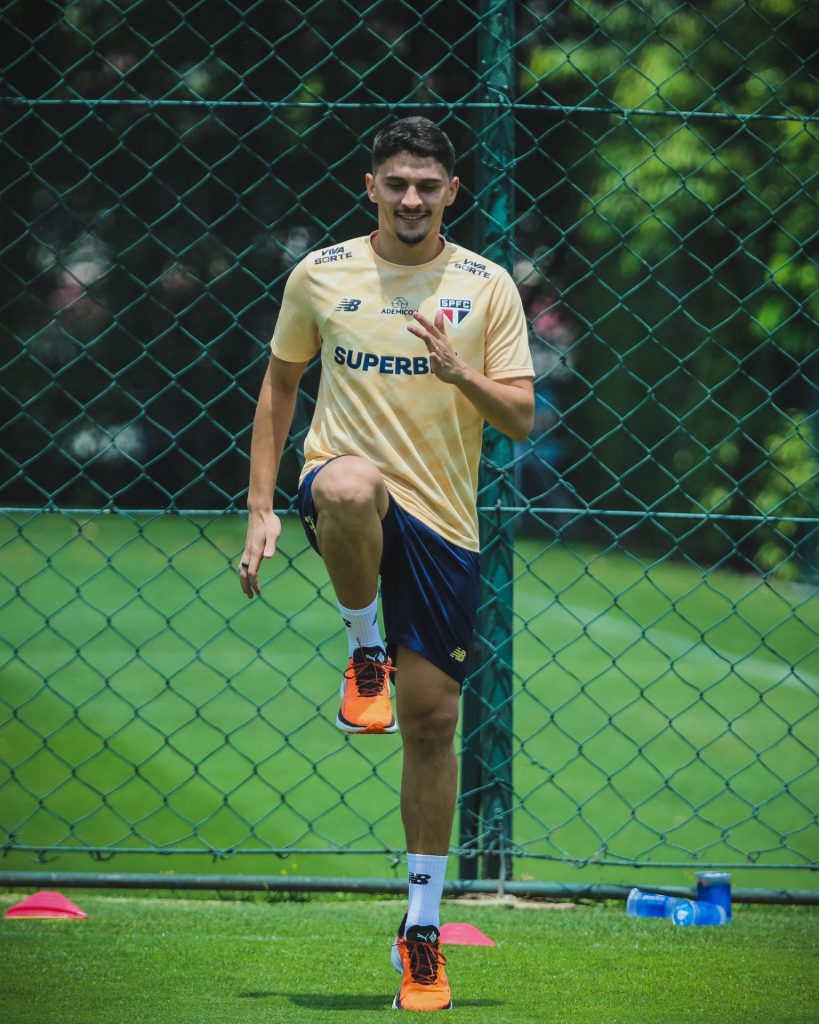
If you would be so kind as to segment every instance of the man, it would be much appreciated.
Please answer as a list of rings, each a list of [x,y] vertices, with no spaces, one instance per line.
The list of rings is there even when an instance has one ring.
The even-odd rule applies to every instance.
[[[258,594],[260,561],[273,556],[281,527],[271,505],[279,462],[293,414],[299,382],[307,363],[320,350],[322,371],[314,417],[305,444],[306,459],[299,490],[299,511],[309,540],[325,561],[348,636],[348,666],[343,676],[337,726],[347,733],[389,733],[398,729],[391,710],[389,681],[393,678],[404,754],[400,804],[408,852],[409,904],[393,948],[393,964],[403,973],[394,1008],[429,1010],[450,1008],[451,996],[439,942],[440,908],[457,791],[457,765],[454,744],[465,658],[474,625],[479,579],[476,489],[484,420],[513,438],[524,439],[533,424],[533,374],[522,305],[510,276],[502,269],[440,236],[443,215],[458,193],[453,145],[443,131],[423,117],[396,121],[376,135],[366,189],[379,214],[375,233],[312,253],[295,266],[287,283],[253,425],[247,540],[239,573],[245,595]],[[377,615],[379,573],[386,641],[381,636]]]

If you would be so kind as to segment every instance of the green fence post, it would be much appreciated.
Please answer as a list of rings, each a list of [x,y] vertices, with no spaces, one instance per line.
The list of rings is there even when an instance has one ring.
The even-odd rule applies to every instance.
[[[465,692],[463,725],[461,845],[482,850],[482,876],[502,880],[511,876],[508,859],[511,836],[512,779],[512,530],[508,514],[500,510],[512,504],[511,469],[513,449],[511,441],[492,428],[485,433],[479,492],[479,505],[493,509],[480,515],[482,578],[481,603],[471,657],[470,685]],[[511,230],[513,215],[513,188],[510,174],[514,155],[513,89],[514,3],[509,0],[480,0],[479,69],[483,107],[479,113],[475,175],[475,191],[479,212],[476,231],[476,249],[493,261],[511,270],[514,253]],[[461,856],[461,878],[477,877],[476,857]]]

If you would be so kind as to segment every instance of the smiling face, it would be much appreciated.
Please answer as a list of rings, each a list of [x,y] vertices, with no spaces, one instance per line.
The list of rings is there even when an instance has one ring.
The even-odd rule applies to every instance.
[[[457,177],[450,178],[442,165],[432,157],[417,156],[407,152],[400,152],[386,159],[373,174],[368,173],[365,179],[369,198],[378,206],[378,229],[376,251],[384,258],[394,262],[418,264],[433,259],[440,249],[439,234],[445,208],[453,203],[460,183]]]

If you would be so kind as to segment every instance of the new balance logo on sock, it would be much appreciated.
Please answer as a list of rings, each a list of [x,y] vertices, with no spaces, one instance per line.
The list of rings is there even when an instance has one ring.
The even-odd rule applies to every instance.
[[[423,873],[415,873],[409,872],[409,884],[420,885],[427,885],[432,875]]]

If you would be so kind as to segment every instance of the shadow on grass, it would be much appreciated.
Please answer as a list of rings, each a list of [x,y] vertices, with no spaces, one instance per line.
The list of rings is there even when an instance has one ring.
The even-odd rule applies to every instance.
[[[238,998],[253,999],[286,998],[297,1006],[316,1010],[349,1011],[379,1010],[391,1005],[392,996],[382,995],[357,995],[345,994],[269,992],[252,991],[238,993]],[[456,1003],[457,1007],[486,1007],[503,1005],[502,1001],[487,999],[457,999]]]

